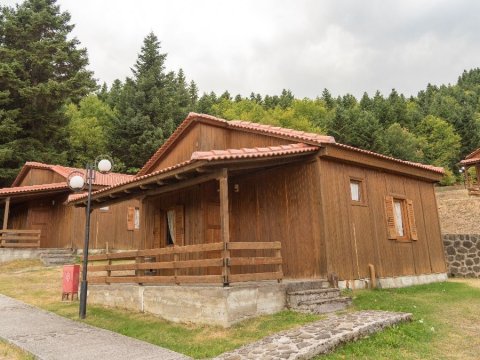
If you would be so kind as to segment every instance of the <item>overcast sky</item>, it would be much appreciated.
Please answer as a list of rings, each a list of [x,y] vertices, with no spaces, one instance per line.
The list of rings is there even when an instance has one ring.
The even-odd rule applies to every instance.
[[[314,97],[321,94],[323,88],[327,88],[335,95],[351,93],[359,97],[365,90],[372,95],[377,89],[387,95],[393,87],[407,95],[415,94],[429,84],[455,83],[462,70],[480,66],[480,2],[473,0],[401,0],[396,1],[380,0],[373,1],[269,0],[240,1],[212,0],[58,0],[61,9],[69,11],[75,25],[74,34],[88,50],[90,65],[97,79],[110,85],[114,79],[129,76],[145,36],[152,30],[161,41],[162,51],[168,53],[167,70],[177,70],[182,67],[188,79],[195,81],[201,90],[247,95],[252,91],[264,94],[279,94],[283,88],[291,89],[297,97]],[[0,0],[4,4],[15,4],[15,0]]]

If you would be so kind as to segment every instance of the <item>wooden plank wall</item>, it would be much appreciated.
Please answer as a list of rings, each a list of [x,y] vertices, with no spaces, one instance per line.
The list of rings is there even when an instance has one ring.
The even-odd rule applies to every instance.
[[[292,143],[296,141],[281,139],[264,135],[251,133],[200,123],[196,123],[180,138],[176,142],[169,152],[165,153],[159,161],[155,165],[151,171],[155,171],[167,167],[171,166],[190,159],[192,153],[196,151],[220,150],[224,149],[263,146],[269,146]]]
[[[26,175],[18,186],[26,186],[44,184],[65,182],[65,178],[54,172],[50,170],[44,169],[31,169]]]
[[[374,264],[378,276],[382,277],[446,272],[433,184],[405,177],[322,159],[319,163],[320,178],[324,208],[325,238],[328,266],[328,272],[336,272],[341,279],[368,278],[368,264]],[[393,194],[402,195],[413,201],[419,240],[410,242],[400,242],[388,239],[384,203],[384,196]],[[351,204],[349,187],[350,177],[362,178],[365,184],[367,199],[365,206]]]
[[[231,188],[238,184],[239,192],[231,194],[231,241],[282,241],[283,270],[285,278],[319,278],[325,275],[322,262],[320,231],[318,216],[320,212],[319,202],[312,199],[312,194],[318,194],[318,186],[315,182],[316,168],[315,161],[300,165],[292,165],[252,174],[235,177],[231,179]],[[245,251],[238,256],[250,256]],[[261,271],[273,271],[265,266]]]
[[[9,223],[9,229],[42,229],[42,234],[40,247],[53,248],[83,248],[85,223],[85,209],[62,205],[66,200],[66,194],[12,205]],[[137,249],[140,245],[141,234],[139,230],[127,231],[127,210],[129,206],[140,207],[140,203],[137,199],[111,206],[109,211],[105,212],[95,209],[91,216],[90,249],[105,249],[107,241],[110,249]]]
[[[144,244],[143,248],[147,249],[154,248],[162,248],[167,246],[166,239],[167,224],[165,219],[167,210],[172,209],[179,205],[183,206],[184,212],[184,243],[178,246],[220,242],[220,222],[218,187],[218,181],[209,181],[209,182],[193,186],[184,190],[145,199],[143,202],[144,216],[144,230],[142,233]],[[209,275],[220,274],[221,269],[210,269],[186,269],[178,270],[178,275]],[[179,256],[179,260],[198,260],[198,254],[184,254]],[[219,251],[212,251],[202,258],[219,258],[221,254]],[[171,255],[164,255],[159,260],[171,261]],[[161,270],[161,275],[171,275],[172,270]]]

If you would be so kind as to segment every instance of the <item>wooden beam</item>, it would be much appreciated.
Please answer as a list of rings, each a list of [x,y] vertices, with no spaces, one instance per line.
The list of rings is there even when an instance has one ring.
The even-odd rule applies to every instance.
[[[189,178],[186,175],[182,174],[176,174],[175,177],[175,179],[180,180],[185,180]]]
[[[209,173],[213,170],[202,167],[198,167],[200,168],[196,168],[196,172],[201,173]]]
[[[328,158],[347,163],[371,168],[380,169],[388,172],[400,174],[416,178],[428,180],[434,182],[441,180],[444,175],[421,167],[409,165],[404,163],[374,155],[357,151],[352,149],[344,148],[334,144],[327,144],[321,154],[321,158]]]
[[[156,188],[154,185],[140,185],[140,189],[144,190],[148,190]]]
[[[228,285],[230,281],[230,266],[229,262],[230,256],[230,250],[228,249],[228,245],[230,241],[229,216],[229,199],[228,174],[228,170],[224,167],[218,180],[220,190],[219,194],[220,200],[220,212],[221,238],[224,245],[223,256],[224,262],[223,273],[224,281],[224,285]]]
[[[122,194],[126,190],[121,190],[117,193],[113,193],[114,196],[118,194],[118,198],[107,199],[111,194],[101,194],[103,199],[105,199],[101,206],[113,205],[114,204],[143,196],[144,197],[154,196],[182,189],[188,187],[192,186],[212,180],[218,179],[220,175],[221,171],[214,171],[214,172],[192,178],[179,182],[166,185],[165,186],[149,190],[134,192],[133,189],[128,190],[127,196]],[[92,208],[98,207],[94,202]]]
[[[10,206],[10,197],[7,197],[5,203],[4,213],[3,222],[3,230],[6,230],[8,226],[8,222]]]

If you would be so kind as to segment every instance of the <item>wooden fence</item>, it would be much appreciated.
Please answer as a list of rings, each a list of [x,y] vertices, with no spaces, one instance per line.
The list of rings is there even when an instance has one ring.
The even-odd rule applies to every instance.
[[[38,248],[40,245],[41,230],[20,230],[11,229],[7,230],[0,230],[0,247],[11,248]]]
[[[282,267],[281,242],[235,242],[225,243],[216,243],[171,247],[106,254],[94,255],[89,256],[88,279],[89,283],[138,283],[177,284],[210,283],[226,284],[249,281],[272,280],[280,281],[283,276]],[[249,256],[241,256],[243,250],[249,251]],[[270,267],[269,271],[261,272],[262,268]],[[241,255],[233,258],[233,252]]]

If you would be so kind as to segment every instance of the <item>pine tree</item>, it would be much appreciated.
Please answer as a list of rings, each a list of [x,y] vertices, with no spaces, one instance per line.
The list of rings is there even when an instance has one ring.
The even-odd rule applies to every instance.
[[[66,161],[67,146],[65,135],[67,120],[62,110],[66,102],[78,103],[81,98],[96,88],[91,72],[86,69],[88,62],[86,49],[79,48],[79,42],[76,38],[70,39],[69,35],[74,27],[70,22],[70,14],[61,11],[55,0],[27,0],[14,8],[5,6],[0,8],[0,175],[0,186],[7,185],[24,162],[30,160],[61,163]]]
[[[160,42],[154,33],[150,33],[145,37],[142,48],[132,69],[133,77],[127,78],[123,85],[119,80],[115,81],[107,98],[107,103],[113,107],[117,115],[109,133],[109,148],[113,156],[119,163],[124,164],[124,170],[131,172],[136,172],[173,132],[178,125],[193,108],[197,91],[195,83],[188,84],[181,68],[176,75],[174,71],[166,72],[165,65],[167,54],[160,53]]]

